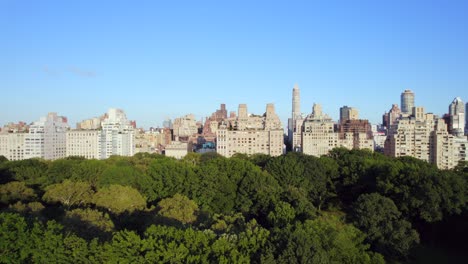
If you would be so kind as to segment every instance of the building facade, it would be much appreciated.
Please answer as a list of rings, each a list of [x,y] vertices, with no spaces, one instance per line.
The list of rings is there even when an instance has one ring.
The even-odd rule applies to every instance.
[[[297,84],[293,87],[292,98],[292,116],[288,120],[288,141],[293,151],[301,151],[301,143],[302,139],[301,132],[304,119],[300,109],[300,90]]]
[[[87,159],[101,159],[101,138],[102,130],[72,130],[66,132],[66,142],[67,146],[66,151],[66,156],[74,156],[83,157]]]
[[[186,142],[177,142],[175,141],[165,147],[165,155],[169,157],[172,157],[177,159],[181,159],[187,155],[189,151],[190,144]]]
[[[412,114],[412,110],[415,105],[415,94],[410,90],[405,90],[401,95],[401,113],[404,115],[408,116]]]
[[[26,133],[14,132],[10,133],[0,133],[0,156],[4,156],[9,160],[22,160],[26,158],[24,158],[25,144],[25,139]]]
[[[174,137],[183,138],[189,138],[197,134],[198,132],[198,127],[197,122],[194,115],[193,114],[189,114],[182,117],[177,118],[174,120],[173,127],[173,133]]]
[[[280,119],[275,112],[274,104],[268,104],[266,108],[266,113],[262,116],[252,115],[248,115],[246,104],[240,104],[238,110],[238,116],[234,118],[229,118],[222,122],[217,131],[217,153],[226,157],[230,157],[237,153],[250,155],[255,154],[265,154],[273,156],[280,156],[283,152],[283,130]]]
[[[359,114],[358,109],[352,107],[344,106],[340,108],[340,123],[341,123],[348,120],[355,120],[359,119]]]
[[[329,151],[339,146],[339,134],[334,131],[335,124],[332,120],[328,115],[322,113],[322,107],[318,104],[314,104],[312,114],[308,115],[303,123],[302,130],[302,145],[301,149],[304,154],[316,156],[318,157],[323,155],[327,155]]]
[[[131,123],[127,118],[123,110],[111,108],[108,112],[108,117],[102,121],[101,144],[101,149],[100,151],[101,159],[106,159],[113,155],[126,156],[133,156],[135,152],[135,144],[134,140],[135,136],[135,130]]]
[[[455,136],[460,137],[464,136],[465,132],[465,106],[463,102],[460,97],[456,97],[449,106],[449,120],[448,129],[449,133]]]
[[[374,143],[371,124],[366,120],[345,119],[337,126],[328,115],[324,114],[320,105],[314,104],[312,113],[304,121],[302,129],[302,153],[319,157],[323,155],[327,155],[333,148],[342,147],[349,149],[368,149],[373,152],[374,148]],[[356,109],[354,113],[358,113]]]
[[[66,133],[69,128],[66,117],[59,116],[55,113],[49,113],[48,115],[35,122],[30,126],[29,131],[25,136],[24,151],[24,159],[35,158],[41,158],[49,160],[53,160],[66,157]]]

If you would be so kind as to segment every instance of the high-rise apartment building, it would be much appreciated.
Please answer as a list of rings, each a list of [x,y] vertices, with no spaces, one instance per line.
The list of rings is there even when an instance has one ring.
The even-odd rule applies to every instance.
[[[397,123],[400,118],[402,113],[400,109],[397,104],[393,104],[392,107],[387,114],[387,118],[384,118],[384,125],[387,129],[387,130],[393,125]]]
[[[101,144],[101,140],[102,130],[95,130],[89,129],[87,130],[73,130],[67,131],[66,136],[66,146],[67,144],[66,152],[66,156],[72,156],[83,157],[87,159],[101,159],[101,152],[102,148]]]
[[[0,134],[0,156],[4,156],[9,160],[24,160],[24,149],[25,137],[28,133],[14,132],[10,132],[12,133],[2,131]]]
[[[401,113],[404,115],[408,116],[412,114],[412,110],[415,105],[415,94],[410,90],[405,90],[401,95]]]
[[[288,140],[291,147],[293,151],[301,151],[301,131],[304,120],[300,108],[300,90],[297,84],[293,87],[292,100],[292,116],[288,120]]]
[[[339,134],[334,132],[334,127],[335,125],[331,118],[327,115],[322,113],[321,105],[315,103],[311,114],[307,116],[303,123],[302,130],[302,152],[309,155],[317,156],[317,157],[328,154],[330,150],[337,147],[339,144]]]
[[[352,107],[344,106],[340,108],[340,123],[341,123],[348,120],[358,120],[359,118],[359,114],[358,109]]]
[[[273,156],[280,156],[283,152],[283,130],[281,122],[275,111],[274,104],[267,104],[265,115],[249,115],[245,104],[240,104],[238,110],[238,116],[234,118],[230,118],[223,121],[216,132],[217,136],[217,153],[226,157],[230,157],[237,153],[241,153],[249,155],[256,154],[265,154]]]
[[[464,136],[465,124],[465,106],[463,102],[460,97],[456,97],[449,106],[449,120],[448,129],[449,133],[455,136],[460,137]]]
[[[468,137],[468,112],[467,114],[468,108],[468,102],[465,106],[465,135],[467,135]]]
[[[128,120],[123,110],[111,108],[100,118],[99,127],[90,119],[81,122],[82,126],[78,126],[79,129],[69,131],[66,136],[67,146],[66,152],[67,156],[79,156],[92,159],[106,159],[113,155],[128,156],[133,156],[135,153],[135,134],[134,123]]]
[[[226,106],[225,104],[221,104],[219,109],[214,112],[210,117],[207,117],[203,126],[202,134],[198,137],[202,140],[201,144],[208,142],[212,142],[214,144],[216,140],[216,133],[218,129],[220,123],[224,120],[228,118],[227,113]]]
[[[331,150],[337,147],[342,147],[350,149],[368,149],[372,151],[374,150],[374,143],[371,125],[367,120],[349,119],[348,117],[342,120],[338,127],[339,131],[335,131],[335,124],[329,116],[323,113],[320,105],[314,104],[312,113],[304,121],[302,129],[302,152],[309,155],[318,156],[327,155]],[[353,118],[358,118],[357,114],[353,114]],[[356,108],[352,112],[357,113]]]
[[[342,121],[339,126],[339,139],[342,141],[350,142],[346,144],[340,143],[350,149],[368,149],[372,151],[374,150],[374,139],[371,125],[368,120],[348,119],[349,120]]]
[[[160,129],[151,129],[150,131],[136,130],[135,137],[135,153],[145,152],[146,153],[161,153],[167,145],[171,144],[171,134],[170,129],[166,128]]]
[[[425,114],[423,108],[415,108],[416,117],[402,117],[396,124],[392,125],[388,131],[388,135],[386,140],[384,153],[389,156],[395,157],[410,156],[429,162],[431,154],[431,134],[434,130],[435,122],[433,114]]]
[[[135,132],[133,127],[123,111],[123,110],[110,108],[108,112],[108,117],[102,121],[101,146],[101,159],[106,159],[113,155],[128,156],[133,156],[135,148],[134,139]]]
[[[41,118],[30,126],[29,131],[25,136],[24,151],[24,159],[35,158],[41,158],[49,160],[53,160],[66,157],[66,132],[69,128],[66,117],[59,116],[55,113],[50,113],[45,117]]]
[[[197,122],[194,115],[193,114],[189,114],[182,117],[177,118],[174,120],[173,127],[173,133],[174,137],[183,138],[189,138],[198,133],[198,129]]]

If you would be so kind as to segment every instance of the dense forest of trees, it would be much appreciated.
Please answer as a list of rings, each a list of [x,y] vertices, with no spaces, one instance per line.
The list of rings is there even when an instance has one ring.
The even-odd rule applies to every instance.
[[[297,153],[290,153],[279,157],[238,155],[228,159],[212,153],[201,155],[191,153],[180,161],[159,155],[138,154],[133,157],[112,157],[106,160],[86,160],[79,157],[52,161],[37,160],[9,161],[0,156],[0,263],[259,263],[392,263],[467,262],[468,234],[468,164],[461,164],[453,170],[442,171],[427,163],[408,157],[395,159],[365,151],[335,149],[327,156],[318,158]]]

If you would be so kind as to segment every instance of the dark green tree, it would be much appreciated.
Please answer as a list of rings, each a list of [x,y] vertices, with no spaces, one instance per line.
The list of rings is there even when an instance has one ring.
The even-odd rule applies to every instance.
[[[390,258],[399,257],[406,257],[410,251],[419,241],[418,233],[411,227],[411,223],[403,219],[400,212],[391,199],[384,197],[377,193],[364,194],[359,197],[354,206],[353,217],[355,225],[367,234],[368,242],[372,244],[374,250],[381,253]]]

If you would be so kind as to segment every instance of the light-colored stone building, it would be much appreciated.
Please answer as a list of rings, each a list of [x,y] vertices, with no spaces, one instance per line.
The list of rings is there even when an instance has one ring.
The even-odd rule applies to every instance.
[[[169,129],[154,129],[150,131],[143,131],[137,130],[135,136],[135,153],[145,152],[148,153],[161,153],[165,146],[171,143],[171,135]]]
[[[433,115],[423,115],[423,118],[409,117],[402,118],[395,124],[390,127],[385,144],[384,153],[389,156],[396,157],[409,156],[417,158],[425,161],[430,162],[431,152],[431,134],[434,130],[435,122]]]
[[[169,157],[173,157],[177,159],[181,159],[187,155],[189,151],[190,144],[186,142],[182,142],[174,141],[165,146],[165,155]]]
[[[77,130],[96,130],[101,128],[101,122],[105,117],[106,116],[99,117],[101,118],[96,117],[81,121],[82,122],[77,123]]]
[[[193,114],[189,114],[182,117],[177,118],[174,120],[173,127],[173,133],[174,137],[184,138],[188,138],[198,133],[198,129],[197,122],[194,115]]]
[[[131,123],[127,118],[123,110],[111,108],[108,112],[106,118],[101,122],[102,127],[101,138],[101,148],[100,152],[101,156],[100,159],[106,159],[113,155],[126,156],[133,156],[135,152],[135,130]]]
[[[49,160],[53,160],[66,157],[66,132],[69,128],[66,117],[59,116],[55,113],[49,113],[46,117],[42,117],[40,120],[35,122],[30,126],[29,131],[25,136],[24,151],[24,159],[35,158],[41,158]]]
[[[461,98],[457,96],[449,106],[449,117],[448,132],[457,137],[462,137],[465,133],[464,134],[465,124],[465,106]]]
[[[15,132],[13,133],[0,133],[0,156],[4,156],[9,160],[24,160],[24,155],[25,148],[24,146],[26,133],[21,133]]]
[[[302,115],[300,108],[300,90],[297,84],[293,87],[292,106],[292,116],[288,120],[288,140],[291,147],[293,151],[301,151],[301,147],[302,135],[301,136],[302,126],[304,121],[304,117]]]
[[[317,104],[314,104],[312,114],[308,116],[305,120],[303,124],[302,131],[302,152],[305,154],[316,156],[318,157],[323,155],[327,155],[329,151],[339,146],[339,134],[334,131],[335,124],[332,120],[328,115],[322,113],[321,105]],[[347,144],[344,141],[343,144]],[[347,143],[351,145],[353,144]]]
[[[468,161],[467,149],[468,145],[468,141],[466,137],[457,137],[453,135],[448,132],[446,122],[442,119],[438,119],[434,131],[432,132],[431,147],[431,163],[435,164],[439,169],[451,169],[458,165],[459,161]]]
[[[273,156],[280,156],[283,152],[284,139],[283,136],[283,128],[280,120],[275,111],[274,104],[267,104],[266,112],[263,116],[249,115],[245,104],[240,104],[238,110],[238,116],[234,118],[230,118],[222,122],[217,131],[217,153],[226,157],[230,157],[237,153],[241,153],[249,155],[256,154],[265,154]]]
[[[83,157],[87,159],[100,159],[101,157],[101,130],[72,130],[67,132],[66,137],[67,146],[66,153],[67,156],[76,156]]]
[[[323,155],[327,155],[333,148],[342,147],[349,149],[368,149],[372,151],[374,150],[374,142],[373,140],[371,126],[367,120],[362,120],[348,119],[344,120],[340,123],[339,130],[335,131],[335,124],[330,117],[322,112],[322,107],[318,104],[314,104],[312,113],[304,121],[302,129],[302,153],[319,157]]]

